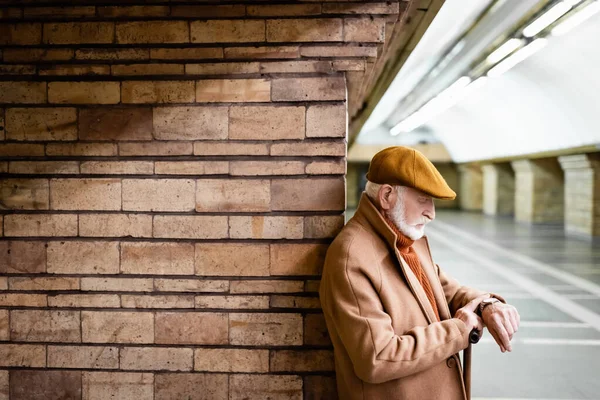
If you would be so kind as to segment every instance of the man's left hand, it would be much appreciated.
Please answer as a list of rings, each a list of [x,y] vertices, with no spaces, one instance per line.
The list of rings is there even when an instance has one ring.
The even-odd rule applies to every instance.
[[[482,318],[484,323],[504,354],[505,351],[512,351],[511,341],[513,336],[517,331],[520,323],[520,317],[518,312],[515,307],[507,304],[499,303],[494,303],[484,308]]]

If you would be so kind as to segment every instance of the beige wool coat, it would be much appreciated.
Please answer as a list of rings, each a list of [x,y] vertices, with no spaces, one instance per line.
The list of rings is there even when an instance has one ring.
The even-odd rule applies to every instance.
[[[468,346],[469,328],[460,320],[452,317],[457,310],[473,299],[486,293],[459,285],[457,281],[449,277],[434,263],[425,237],[415,242],[413,247],[431,284],[439,310],[441,321],[437,321],[430,302],[415,275],[396,249],[396,237],[370,199],[363,193],[357,211],[333,242],[327,253],[320,289],[320,297],[327,325],[333,344],[339,398],[343,400],[411,399],[426,400],[462,400],[466,397],[458,353]]]

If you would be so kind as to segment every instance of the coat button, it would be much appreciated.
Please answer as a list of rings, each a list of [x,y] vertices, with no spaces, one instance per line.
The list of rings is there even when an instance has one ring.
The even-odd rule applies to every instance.
[[[449,357],[451,358],[448,358],[446,363],[448,368],[454,368],[456,365],[456,361],[454,357]]]

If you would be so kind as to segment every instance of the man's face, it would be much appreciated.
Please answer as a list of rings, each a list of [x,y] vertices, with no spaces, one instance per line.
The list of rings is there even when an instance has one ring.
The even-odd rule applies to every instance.
[[[401,232],[413,240],[418,240],[424,235],[425,225],[430,222],[435,218],[435,207],[432,198],[428,195],[415,189],[407,187],[398,189],[398,195],[389,216],[393,221]]]

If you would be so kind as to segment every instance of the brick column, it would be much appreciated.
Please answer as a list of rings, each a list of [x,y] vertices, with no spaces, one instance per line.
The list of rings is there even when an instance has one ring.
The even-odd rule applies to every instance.
[[[394,27],[400,8],[398,1],[365,4],[330,1],[273,5],[233,1],[226,4],[183,4],[108,0],[99,5],[52,7],[59,0],[46,0],[41,8],[39,2],[12,2],[1,11],[0,52],[0,291],[0,397],[10,382],[10,392],[21,398],[80,398],[82,390],[92,399],[155,400],[193,398],[201,390],[205,398],[222,399],[285,397],[298,398],[335,398],[333,352],[320,309],[318,287],[325,251],[344,223],[347,132],[347,72],[364,72],[383,50],[386,26]]]
[[[463,164],[458,166],[459,176],[458,199],[461,209],[469,211],[480,211],[483,207],[483,177],[481,167],[475,164]]]
[[[490,164],[482,166],[483,174],[483,212],[487,215],[512,215],[514,212],[515,175],[509,163],[500,163],[498,164]]]
[[[591,237],[600,236],[600,154],[594,153],[559,157],[559,161],[564,172],[565,176],[565,212],[564,219],[566,232],[573,235]]]
[[[520,222],[534,223],[541,222],[558,222],[563,220],[564,202],[563,173],[556,158],[513,161],[511,165],[515,172],[515,219]]]

